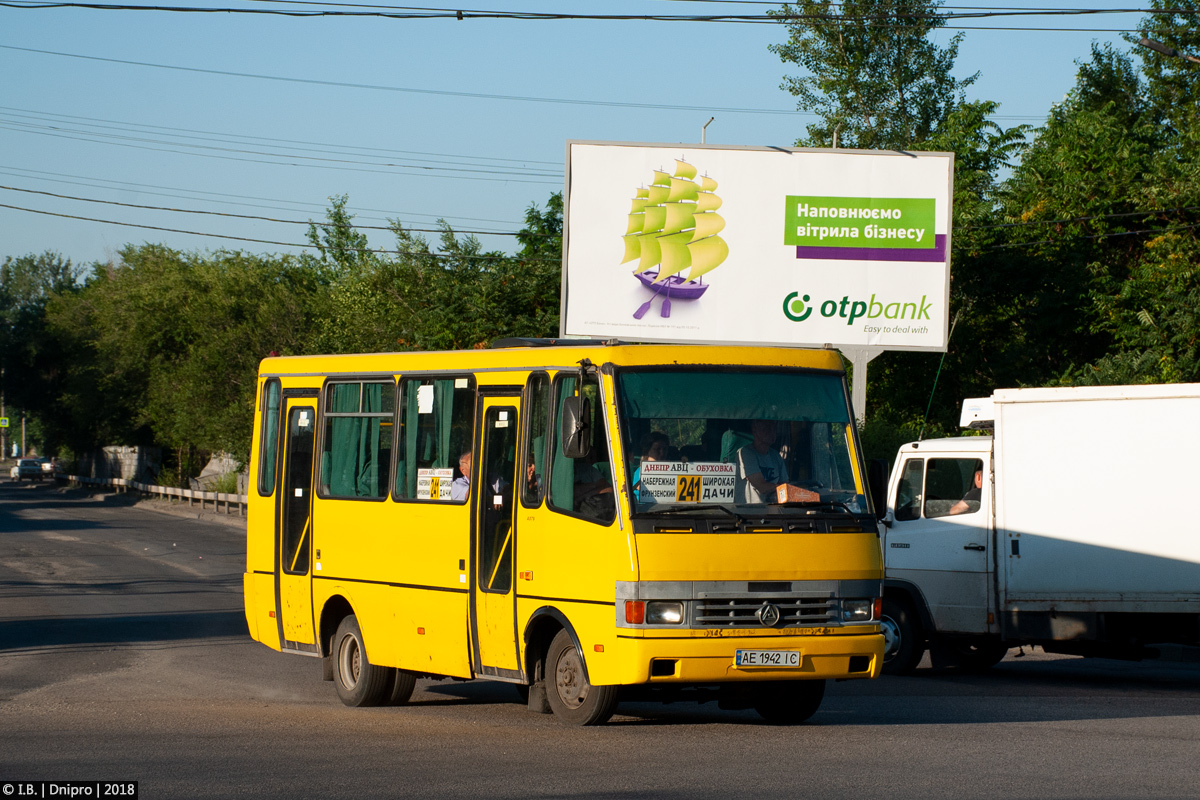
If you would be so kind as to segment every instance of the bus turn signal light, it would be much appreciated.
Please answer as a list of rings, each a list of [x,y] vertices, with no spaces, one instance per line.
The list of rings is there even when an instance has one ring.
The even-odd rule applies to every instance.
[[[630,624],[643,624],[645,619],[645,605],[644,601],[627,600],[625,603],[625,621]]]

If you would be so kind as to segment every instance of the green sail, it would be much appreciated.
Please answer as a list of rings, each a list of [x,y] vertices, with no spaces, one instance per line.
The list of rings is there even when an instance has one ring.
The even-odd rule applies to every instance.
[[[710,236],[710,237],[689,243],[686,248],[690,251],[691,261],[691,269],[688,275],[688,280],[693,280],[704,274],[717,268],[727,258],[729,251],[725,242],[718,236]]]
[[[661,263],[661,251],[659,246],[657,233],[645,233],[637,235],[640,251],[639,255],[640,259],[638,267],[634,272],[642,272]]]
[[[642,231],[646,233],[662,231],[666,218],[666,206],[649,206],[645,209],[644,216],[644,224]]]
[[[668,202],[673,202],[683,200],[688,200],[692,201],[696,200],[699,193],[699,188],[696,184],[689,180],[678,178],[672,178],[670,192],[668,198]]]
[[[701,187],[703,191],[710,192],[715,191],[719,184],[713,179],[705,175],[701,180]]]
[[[626,234],[639,233],[643,232],[645,218],[645,214],[636,213],[628,215],[627,227]]]
[[[670,186],[671,177],[668,173],[657,170],[654,170],[654,180],[652,181],[652,185],[661,186]]]
[[[675,176],[681,178],[691,179],[695,177],[697,173],[696,168],[690,164],[682,160],[676,159],[676,165]]]
[[[702,192],[698,194],[697,203],[697,212],[708,212],[717,210],[722,206],[723,202],[721,198],[714,194],[706,192]]]
[[[623,259],[620,263],[626,263],[635,259],[640,258],[641,252],[639,237],[633,234],[629,234],[622,237],[625,245],[625,255]]]
[[[670,194],[670,188],[668,184],[663,186],[651,186],[648,191],[648,200],[650,205],[657,205],[667,201]]]
[[[639,197],[631,200],[631,213],[640,213],[648,203],[648,198],[644,197]]]
[[[690,203],[667,203],[664,207],[666,212],[665,220],[661,230],[665,233],[676,233],[694,226],[695,205]]]
[[[694,217],[695,231],[693,237],[693,241],[699,241],[699,240],[718,233],[725,228],[725,222],[721,216],[711,212],[703,214],[696,214]]]
[[[691,237],[690,230],[682,232],[658,237],[657,241],[661,251],[661,266],[655,283],[659,282],[672,275],[678,273],[692,265],[692,257],[687,245]]]

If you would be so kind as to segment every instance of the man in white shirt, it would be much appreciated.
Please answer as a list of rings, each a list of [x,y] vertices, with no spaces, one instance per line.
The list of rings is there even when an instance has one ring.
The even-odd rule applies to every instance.
[[[776,502],[776,486],[788,482],[787,466],[774,445],[777,434],[777,423],[773,420],[756,420],[751,423],[752,443],[741,447],[737,452],[737,476],[736,495],[737,501],[750,504],[764,504]]]

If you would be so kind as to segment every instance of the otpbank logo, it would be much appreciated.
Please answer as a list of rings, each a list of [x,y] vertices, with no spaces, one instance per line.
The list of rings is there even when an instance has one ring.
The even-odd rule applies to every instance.
[[[786,296],[783,302],[783,312],[788,319],[794,322],[805,322],[817,309],[820,316],[826,318],[844,318],[847,325],[853,324],[856,319],[916,320],[930,320],[931,302],[927,302],[927,295],[922,295],[919,300],[909,302],[880,299],[873,293],[868,300],[851,300],[847,295],[839,299],[829,299],[819,302],[813,301],[810,295],[793,292]]]

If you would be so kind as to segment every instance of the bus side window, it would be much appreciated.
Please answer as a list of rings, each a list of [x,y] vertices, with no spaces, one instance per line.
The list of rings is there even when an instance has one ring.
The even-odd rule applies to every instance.
[[[320,464],[320,490],[323,495],[344,498],[382,498],[387,496],[393,441],[393,426],[395,402],[395,384],[389,382],[333,383],[327,387],[324,408],[325,432]]]
[[[529,379],[526,391],[524,419],[525,432],[522,463],[524,471],[518,474],[518,480],[522,481],[522,503],[527,507],[536,507],[540,505],[545,492],[547,430],[549,421],[549,377],[544,373],[534,373]]]
[[[401,381],[401,401],[398,421],[400,430],[394,491],[396,499],[410,499],[466,503],[466,497],[456,501],[451,500],[451,484],[460,474],[458,467],[460,457],[470,451],[476,399],[474,377],[459,377],[406,379]]]
[[[579,392],[587,401],[590,416],[587,420],[591,438],[591,447],[587,456],[577,459],[569,459],[563,454],[560,428],[558,424],[565,399],[574,395],[578,378],[573,375],[562,375],[557,379],[555,397],[555,423],[551,432],[553,444],[549,491],[549,504],[553,509],[604,524],[611,523],[615,513],[615,499],[611,469],[609,462],[609,445],[602,413],[598,383],[595,376],[587,376]]]
[[[276,469],[278,461],[278,448],[281,400],[281,388],[279,379],[270,379],[264,384],[262,403],[261,439],[259,451],[259,494],[267,497],[274,493],[276,481]]]

